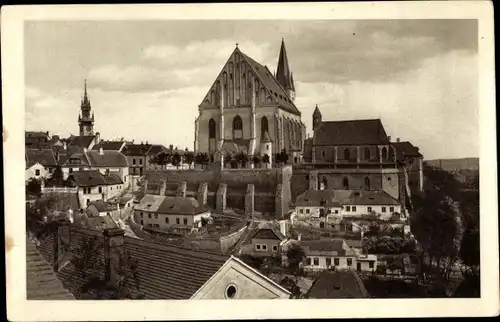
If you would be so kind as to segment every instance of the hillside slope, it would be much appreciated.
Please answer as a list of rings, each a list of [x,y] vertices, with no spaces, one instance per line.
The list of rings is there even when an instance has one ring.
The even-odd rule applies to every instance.
[[[458,159],[445,159],[425,160],[426,163],[432,166],[439,167],[446,171],[461,170],[479,170],[479,158],[462,158]]]

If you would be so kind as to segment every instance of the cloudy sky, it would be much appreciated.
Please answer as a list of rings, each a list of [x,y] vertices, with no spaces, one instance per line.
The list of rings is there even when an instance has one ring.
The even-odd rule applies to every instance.
[[[26,22],[25,32],[26,130],[45,130],[60,135],[78,134],[77,120],[84,79],[88,81],[88,89],[96,119],[95,128],[104,139],[124,138],[193,148],[194,120],[198,113],[198,106],[237,43],[242,51],[272,70],[276,68],[281,40],[284,36],[297,91],[296,104],[307,127],[311,132],[311,115],[317,103],[325,120],[381,118],[389,135],[410,141],[419,146],[426,159],[438,158],[475,157],[479,156],[478,111],[477,21],[473,20],[346,20],[310,21],[220,21],[180,21]]]

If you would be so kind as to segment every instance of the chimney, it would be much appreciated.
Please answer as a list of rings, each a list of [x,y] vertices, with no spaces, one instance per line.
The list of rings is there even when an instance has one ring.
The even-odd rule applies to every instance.
[[[396,138],[396,142],[399,143],[400,142],[400,138],[398,138],[400,137]]]
[[[117,228],[109,228],[104,230],[104,248],[105,270],[105,278],[107,282],[116,287],[121,279],[122,281],[124,271],[123,269],[125,257],[124,256],[125,247],[124,246],[124,230]]]
[[[49,131],[46,131],[46,135],[49,136]]]
[[[389,143],[391,140],[391,136],[388,136]]]
[[[99,144],[101,140],[100,139],[100,133],[98,132],[96,132],[95,137],[95,144]]]
[[[65,140],[63,143],[63,146],[64,150],[67,150],[67,144]]]
[[[172,151],[173,150],[173,146],[171,143],[169,146],[169,150]]]
[[[102,155],[104,154],[103,149],[101,146],[99,149],[99,154]]]

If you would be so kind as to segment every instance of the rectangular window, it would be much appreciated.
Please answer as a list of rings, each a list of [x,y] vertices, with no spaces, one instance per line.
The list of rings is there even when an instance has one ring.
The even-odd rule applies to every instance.
[[[38,169],[35,170],[35,175],[38,176],[40,175],[40,170]]]
[[[133,165],[137,164],[136,163],[136,159],[134,157],[133,161]]]
[[[165,217],[165,223],[169,224],[169,217]]]
[[[308,207],[306,210],[306,214],[309,214],[310,213],[310,209]]]
[[[139,164],[142,165],[142,159],[139,159]]]
[[[338,214],[340,212],[337,210],[335,210],[335,214]]]
[[[382,207],[382,210],[381,210],[384,214],[386,211],[386,207]]]
[[[356,206],[352,206],[352,211],[355,212],[356,212]]]
[[[151,219],[152,218],[151,214],[148,214],[148,218]]]
[[[347,258],[347,266],[352,266],[352,258]]]
[[[183,224],[186,225],[188,224],[188,222],[187,218],[184,218],[183,220]]]
[[[309,265],[310,267],[311,263],[311,258],[307,258],[307,265]]]
[[[158,214],[156,214],[154,215],[155,219],[158,219]]]
[[[87,204],[86,202],[87,206],[90,204],[90,199],[87,199]]]
[[[319,266],[319,258],[315,257],[317,258],[314,258],[314,264],[315,266]]]
[[[278,246],[277,245],[273,245],[272,249],[273,251],[277,251],[278,250]]]
[[[98,189],[99,193],[102,193],[102,187],[99,187]]]
[[[143,217],[143,213],[140,214],[141,220]]]
[[[394,207],[390,207],[390,211],[391,213],[394,212]]]
[[[349,212],[350,210],[350,206],[346,206],[346,212]]]
[[[260,244],[256,244],[256,249],[258,250],[262,249],[261,248]]]
[[[301,209],[303,208],[299,209],[299,214],[303,214],[303,209]]]
[[[176,224],[180,224],[180,218],[176,218]]]
[[[372,207],[367,207],[367,211],[370,212],[372,211]]]
[[[265,244],[262,245],[262,250],[267,250],[267,245]]]
[[[327,266],[331,266],[331,258],[326,258],[326,264]]]
[[[73,169],[71,168],[69,168],[69,173],[72,173],[73,171]]]
[[[369,264],[369,268],[372,269],[374,268],[374,262],[370,261]]]
[[[339,258],[334,258],[334,265],[338,266],[339,264]]]

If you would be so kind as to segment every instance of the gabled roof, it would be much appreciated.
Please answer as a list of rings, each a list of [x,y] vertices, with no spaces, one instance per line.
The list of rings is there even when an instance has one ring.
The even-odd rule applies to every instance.
[[[118,225],[114,222],[112,218],[108,216],[97,216],[95,217],[88,217],[85,219],[86,223],[86,228],[94,230],[101,230],[113,228],[118,228]]]
[[[419,148],[414,146],[413,144],[408,141],[404,141],[402,142],[394,142],[390,144],[396,148],[397,158],[398,159],[403,159],[403,158],[408,156],[413,157],[422,157],[422,155],[419,151]]]
[[[343,239],[334,238],[332,239],[325,239],[302,241],[301,245],[304,250],[306,254],[311,253],[323,253],[336,252],[340,256],[350,255],[351,251],[348,245],[344,241]]]
[[[90,161],[86,153],[82,152],[78,152],[64,156],[65,162],[61,164],[64,166],[69,166],[67,165],[73,166],[75,167],[79,165],[83,165],[90,166]],[[70,161],[72,159],[76,159],[80,160],[80,163],[76,164],[71,164]],[[61,157],[60,155],[60,159],[61,161]]]
[[[37,163],[38,163],[44,166],[56,166],[57,164],[53,153],[51,149],[26,149],[26,162],[28,167],[29,167]]]
[[[157,212],[161,204],[165,198],[165,196],[156,195],[150,194],[146,194],[140,201],[140,203],[135,205],[134,209],[141,211],[140,210],[153,212]]]
[[[76,171],[70,174],[68,178],[72,178],[78,186],[83,187],[93,187],[103,185],[107,185],[106,177],[97,170],[88,170],[86,171]]]
[[[66,289],[65,289],[62,283],[57,277],[51,266],[43,258],[33,243],[28,240],[26,242],[26,264],[27,300],[73,300],[76,298]]]
[[[92,150],[97,150],[97,151],[102,147],[103,150],[106,151],[120,151],[124,145],[126,143],[123,141],[101,141],[100,143],[93,146]]]
[[[25,138],[49,138],[49,134],[48,132],[36,131],[25,131]]]
[[[312,299],[359,298],[368,298],[370,297],[360,277],[353,271],[349,270],[342,271],[324,270],[313,283],[311,287],[307,293],[306,297]]]
[[[112,185],[123,184],[123,182],[121,178],[117,174],[111,173],[107,175],[106,174],[105,178],[108,184],[108,185]]]
[[[172,214],[195,215],[206,211],[206,207],[200,207],[197,200],[191,197],[177,197],[165,196],[164,200],[163,200],[158,209],[158,212],[162,214]]]
[[[270,222],[265,222],[260,224],[259,224],[257,228],[250,239],[276,239],[282,241],[286,239],[286,235],[285,237],[281,232],[279,228],[279,224]]]
[[[369,119],[365,120],[334,121],[322,122],[314,131],[313,146],[327,146],[350,145],[365,145],[388,144],[390,143],[384,128],[380,119]]]
[[[167,150],[165,146],[161,145],[151,145],[149,149],[147,150],[146,155],[155,155],[161,152],[166,152]]]
[[[128,167],[128,163],[127,159],[125,155],[118,151],[103,151],[103,155],[98,151],[91,150],[86,153],[89,160],[91,166],[100,167]]]
[[[89,148],[94,140],[95,140],[95,136],[73,136],[69,138],[67,143],[69,147],[70,146],[78,146],[84,148]]]
[[[341,207],[341,205],[335,198],[335,192],[332,190],[307,190],[307,191],[298,196],[295,203],[295,206],[304,207],[317,207],[321,206],[330,207]]]
[[[97,200],[90,203],[87,208],[91,206],[91,205],[95,207],[99,212],[103,212],[110,211],[114,210],[114,207],[110,204],[106,202],[103,200]]]
[[[128,144],[123,148],[122,153],[128,156],[145,156],[148,151],[151,147],[151,145],[149,144]]]

